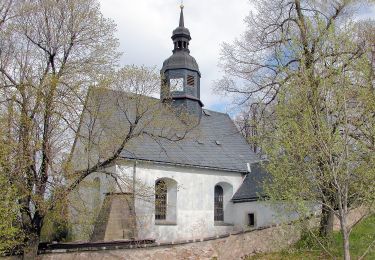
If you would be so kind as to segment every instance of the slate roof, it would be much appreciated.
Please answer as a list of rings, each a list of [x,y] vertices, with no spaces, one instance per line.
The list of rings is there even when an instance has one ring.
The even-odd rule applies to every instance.
[[[199,125],[189,132],[183,139],[178,141],[165,138],[158,138],[157,136],[143,135],[135,137],[128,142],[120,155],[120,158],[131,160],[146,161],[168,165],[172,165],[211,169],[247,174],[243,183],[232,198],[232,202],[239,202],[256,200],[262,191],[262,187],[261,183],[266,173],[260,166],[261,158],[251,150],[250,146],[238,130],[231,119],[228,114],[218,112],[204,109]],[[88,105],[89,110],[98,106],[100,111],[104,112],[102,117],[100,117],[100,128],[106,132],[106,129],[113,129],[116,131],[123,131],[128,128],[127,119],[133,115],[131,111],[126,118],[122,110],[132,111],[132,100],[131,94],[121,91],[105,89],[93,91],[90,99],[95,100],[94,103]],[[159,100],[154,98],[141,96],[154,105],[156,110],[161,104]],[[162,123],[170,123],[169,119],[171,115],[165,115]],[[251,172],[248,174],[248,162],[251,166]],[[85,130],[81,130],[81,135],[85,135]],[[83,121],[88,120],[83,116]],[[156,133],[160,130],[156,129]]]
[[[173,69],[187,69],[195,71],[200,74],[198,65],[194,57],[189,54],[190,52],[188,47],[191,39],[190,32],[184,25],[183,5],[181,7],[180,20],[179,25],[173,32],[171,37],[175,45],[172,55],[167,59],[163,62],[163,66],[161,70],[162,74],[168,70]],[[176,44],[181,41],[185,43],[188,46],[184,46],[178,47]]]
[[[193,167],[214,169],[242,173],[247,173],[247,163],[251,164],[260,161],[260,157],[251,150],[250,146],[238,130],[231,119],[228,114],[207,110],[203,110],[202,116],[199,125],[194,127],[182,140],[177,141],[164,138],[158,138],[157,136],[143,135],[133,138],[129,141],[119,156],[125,159],[148,161],[164,164],[168,164]],[[131,110],[132,99],[129,97],[129,93],[106,89],[108,90],[93,91],[93,97],[100,100],[100,110],[112,112],[106,113],[100,124],[102,129],[118,129],[114,131],[123,131],[128,128],[127,123],[127,119],[121,109]],[[154,98],[144,97],[156,106],[160,104],[159,100]],[[170,114],[163,117],[161,124],[168,124],[170,116]],[[121,104],[125,104],[123,108]]]
[[[133,141],[130,149],[121,153],[122,158],[150,161],[162,163],[204,168],[216,169],[235,172],[247,173],[247,163],[253,163],[261,160],[250,148],[247,142],[239,132],[230,117],[226,114],[209,110],[204,110],[200,123],[196,128],[183,139],[179,141],[172,141],[164,139],[155,140],[148,136],[143,136]]]
[[[259,198],[263,196],[263,183],[269,176],[269,175],[261,164],[262,163],[255,163],[251,165],[251,172],[246,175],[245,179],[240,187],[233,196],[232,199],[233,203],[252,201],[258,200]]]
[[[179,68],[184,68],[195,71],[199,72],[199,67],[194,57],[191,56],[188,52],[182,51],[176,51],[167,59],[163,62],[163,66],[161,70],[163,74],[167,70]]]

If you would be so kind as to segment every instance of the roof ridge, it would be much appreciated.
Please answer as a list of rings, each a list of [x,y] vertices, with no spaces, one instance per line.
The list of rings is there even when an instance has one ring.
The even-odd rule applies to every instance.
[[[156,100],[161,100],[158,98],[142,94],[139,94],[128,91],[126,91],[118,89],[103,87],[97,88],[99,87],[92,87],[90,92],[93,94],[98,94],[94,92],[100,91],[104,91],[110,93],[110,92],[115,93],[121,93],[122,95],[131,96],[139,95],[145,97]]]

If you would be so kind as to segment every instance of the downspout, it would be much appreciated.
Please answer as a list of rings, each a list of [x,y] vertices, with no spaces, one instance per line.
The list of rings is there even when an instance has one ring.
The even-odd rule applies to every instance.
[[[251,166],[249,162],[246,164],[247,168],[247,172],[250,173],[251,173]]]
[[[132,195],[132,221],[133,229],[132,231],[133,235],[133,239],[136,239],[136,223],[137,225],[136,217],[135,206],[135,202],[136,194],[135,196],[136,188],[136,174],[137,164],[137,160],[135,160],[133,166],[133,172]]]

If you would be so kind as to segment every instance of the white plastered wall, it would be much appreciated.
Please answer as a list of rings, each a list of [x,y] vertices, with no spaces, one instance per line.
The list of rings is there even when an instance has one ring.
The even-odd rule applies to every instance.
[[[93,230],[97,215],[102,205],[106,193],[114,192],[114,178],[106,174],[94,172],[84,179],[77,189],[72,192],[69,197],[70,203],[69,211],[72,228],[72,236],[74,240],[88,240]],[[100,180],[99,190],[98,192],[94,186],[93,180],[97,178]],[[110,172],[115,173],[116,170],[115,166],[107,168],[106,172]],[[97,200],[97,192],[99,193],[99,200]],[[99,205],[94,205],[95,202],[99,202]]]
[[[155,239],[159,242],[204,238],[229,233],[229,232],[262,227],[283,222],[288,222],[297,218],[298,214],[291,214],[278,210],[283,208],[281,203],[278,207],[263,201],[236,203],[231,202],[231,198],[241,185],[244,177],[241,173],[230,172],[186,167],[161,165],[162,164],[122,161],[107,170],[116,174],[119,178],[117,185],[113,178],[102,173],[94,173],[85,180],[89,182],[99,177],[101,181],[100,190],[101,199],[100,203],[102,203],[106,192],[132,192],[135,185],[135,207],[137,222],[137,239]],[[173,195],[173,199],[168,195],[168,204],[166,224],[155,223],[155,206],[154,202],[155,194],[155,182],[160,179],[173,180],[178,184],[172,188],[177,190],[177,196]],[[216,184],[222,186],[224,193],[224,224],[233,224],[231,225],[215,225],[214,218],[214,188]],[[80,187],[80,196],[85,202],[89,209],[94,209],[92,192],[89,188]],[[248,213],[255,213],[255,227],[248,227]],[[79,234],[82,229],[78,224],[74,229],[74,233]],[[80,240],[85,240],[88,236],[74,236]],[[121,189],[116,186],[121,184]],[[135,171],[135,180],[133,177]]]
[[[289,212],[283,210],[282,204],[273,204],[263,201],[253,201],[249,202],[235,203],[233,206],[236,216],[234,219],[234,224],[239,227],[245,229],[249,228],[249,221],[248,214],[253,213],[255,217],[255,224],[254,228],[269,226],[274,224],[285,223],[289,222],[298,218],[298,214]]]
[[[233,209],[233,204],[230,200],[234,193],[242,183],[243,177],[241,173],[228,172],[203,169],[160,165],[148,163],[138,163],[136,169],[136,200],[135,204],[138,228],[138,238],[153,238],[159,241],[170,241],[188,239],[196,239],[224,234],[236,229],[233,225],[221,226],[214,225],[214,187],[218,184],[223,186],[224,192],[224,222],[228,224],[233,224],[235,216]],[[174,179],[177,183],[177,205],[169,205],[176,207],[176,222],[163,225],[155,224],[154,211],[154,187],[156,180],[161,178]],[[133,164],[125,162],[117,166],[118,174],[128,176],[134,171]]]

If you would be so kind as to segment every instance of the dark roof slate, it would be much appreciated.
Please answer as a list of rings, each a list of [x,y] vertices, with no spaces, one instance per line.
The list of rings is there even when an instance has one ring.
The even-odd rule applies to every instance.
[[[172,141],[165,139],[155,140],[148,136],[143,136],[133,140],[131,144],[129,150],[124,150],[121,154],[122,158],[150,161],[171,164],[205,168],[210,168],[243,173],[247,173],[247,163],[253,163],[261,160],[251,149],[249,145],[237,129],[228,114],[207,110],[203,114],[199,125],[183,139],[179,141]]]
[[[203,110],[200,123],[187,133],[185,137],[178,141],[174,138],[164,138],[160,136],[158,128],[144,128],[146,134],[141,134],[130,139],[120,154],[120,158],[135,160],[150,161],[158,163],[193,167],[214,169],[242,173],[247,173],[248,169],[246,165],[261,161],[259,156],[253,152],[245,139],[235,126],[228,114],[218,112],[209,110]],[[88,107],[95,111],[97,106],[100,111],[100,127],[105,130],[102,134],[99,128],[100,136],[111,135],[111,130],[115,133],[129,129],[128,119],[134,120],[134,99],[131,94],[122,91],[107,89],[93,90]],[[156,127],[162,127],[162,131],[168,129],[168,121],[172,124],[176,123],[171,115],[172,111],[169,110],[168,114],[157,116],[163,116],[159,120],[160,124]],[[150,103],[150,110],[158,110],[160,103],[158,99],[142,96],[143,102]],[[91,122],[90,119],[82,119],[89,121],[82,125],[84,126]],[[87,131],[82,130],[82,136]],[[123,111],[127,111],[127,117]],[[174,133],[179,139],[178,133]],[[153,133],[152,135],[146,133]]]
[[[218,112],[204,109],[202,115],[199,125],[186,135],[182,140],[178,141],[172,139],[146,135],[137,136],[129,141],[120,155],[120,159],[146,161],[157,163],[191,167],[212,169],[247,174],[243,183],[233,197],[233,202],[239,202],[253,200],[257,198],[262,189],[260,183],[265,175],[265,171],[260,167],[261,158],[251,150],[249,145],[234,124],[228,114]],[[132,94],[116,90],[105,89],[93,91],[87,106],[89,110],[99,110],[104,112],[100,118],[99,122],[100,128],[104,129],[104,137],[108,129],[112,129],[115,131],[122,131],[129,128],[129,126],[126,120],[133,117],[131,112],[125,118],[123,110],[133,111]],[[158,99],[143,96],[145,101],[155,105],[156,110],[161,103]],[[90,125],[90,117],[84,113],[82,126]],[[163,116],[161,124],[170,122],[170,114]],[[87,131],[85,127],[82,127],[80,135],[85,136]],[[249,174],[247,166],[248,162],[251,166],[251,171]],[[155,134],[160,130],[156,129]]]
[[[233,203],[252,201],[257,200],[264,195],[263,192],[263,184],[266,179],[269,178],[269,175],[261,164],[262,163],[255,163],[251,165],[251,172],[247,174],[242,184],[232,198]]]
[[[173,69],[187,69],[199,72],[199,67],[194,57],[191,56],[188,52],[182,51],[176,51],[167,59],[163,62],[163,66],[161,70],[162,74],[163,73],[168,70]]]

